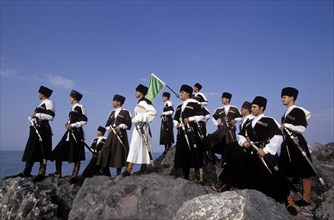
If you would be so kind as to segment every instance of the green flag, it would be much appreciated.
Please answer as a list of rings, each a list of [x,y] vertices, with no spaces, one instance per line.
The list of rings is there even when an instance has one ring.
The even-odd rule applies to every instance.
[[[166,85],[165,83],[152,73],[151,74],[149,84],[147,95],[145,97],[151,101],[152,103],[155,98],[156,98]]]

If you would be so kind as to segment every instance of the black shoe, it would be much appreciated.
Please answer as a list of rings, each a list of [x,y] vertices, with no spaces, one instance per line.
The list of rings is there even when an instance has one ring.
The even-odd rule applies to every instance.
[[[38,174],[33,180],[34,182],[38,182],[43,180],[45,177],[46,176],[42,174]]]
[[[229,191],[231,187],[224,183],[219,179],[216,181],[217,182],[213,184],[211,188],[215,191],[218,192],[220,192]]]
[[[121,174],[121,170],[117,170],[116,173],[117,177],[118,176]]]
[[[62,177],[61,173],[60,173],[56,171],[57,172],[51,173],[48,175],[51,177],[60,177],[58,178]]]
[[[303,199],[297,201],[294,203],[298,206],[308,206],[312,204],[308,202]]]
[[[70,185],[71,184],[74,184],[78,181],[79,177],[77,176],[71,176],[69,180]]]
[[[134,175],[138,175],[145,174],[147,170],[147,164],[142,164],[139,171],[133,173]]]
[[[132,174],[126,170],[121,174],[123,178],[124,177],[129,176]]]
[[[288,211],[291,215],[296,216],[298,213],[296,207],[295,202],[291,199],[290,203],[289,200],[290,195],[285,201],[285,205]]]
[[[296,216],[298,213],[296,208],[292,205],[289,205],[286,207],[288,211],[291,215]]]

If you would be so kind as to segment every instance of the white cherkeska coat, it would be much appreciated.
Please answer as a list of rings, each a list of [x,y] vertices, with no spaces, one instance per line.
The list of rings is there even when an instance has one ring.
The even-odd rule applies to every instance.
[[[130,146],[129,153],[127,158],[127,162],[129,162],[137,164],[150,164],[150,158],[149,156],[147,147],[145,145],[144,140],[141,134],[141,133],[138,132],[136,128],[136,124],[140,123],[144,123],[143,129],[148,140],[149,146],[152,153],[151,140],[151,138],[149,134],[149,123],[153,120],[157,113],[156,110],[153,105],[148,104],[145,100],[142,100],[136,105],[135,110],[135,115],[132,121],[134,123],[134,127],[132,137],[130,144]]]

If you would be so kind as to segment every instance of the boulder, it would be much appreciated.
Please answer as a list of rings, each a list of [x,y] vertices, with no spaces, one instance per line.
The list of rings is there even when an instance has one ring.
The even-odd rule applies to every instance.
[[[174,218],[176,220],[199,220],[203,219],[210,220],[236,220],[259,219],[280,219],[284,220],[293,219],[283,204],[279,204],[273,199],[256,190],[237,190],[235,191],[228,191],[223,193],[202,195],[184,203],[180,209],[179,209]]]
[[[34,184],[32,177],[24,178],[17,177],[15,178],[10,178],[3,181],[0,190],[0,213],[1,219],[67,219],[69,211],[72,207],[72,202],[81,186],[68,184],[68,178],[60,178],[47,177],[42,181]]]
[[[69,219],[88,219],[86,220],[95,219],[172,219],[179,208],[183,203],[197,196],[206,194],[207,192],[203,186],[194,183],[181,178],[177,178],[170,176],[159,175],[155,173],[144,175],[133,175],[129,177],[119,177],[114,180],[110,178],[101,176],[86,179],[73,202],[73,208],[69,215]]]

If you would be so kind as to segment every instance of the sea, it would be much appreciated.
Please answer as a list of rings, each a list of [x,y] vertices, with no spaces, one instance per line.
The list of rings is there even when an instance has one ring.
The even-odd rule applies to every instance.
[[[25,163],[22,161],[23,151],[5,151],[1,150],[0,153],[0,180],[7,176],[15,175],[23,171]],[[62,176],[68,176],[72,174],[74,163],[63,162],[62,167]],[[91,156],[90,152],[86,152],[86,161],[81,161],[81,165],[79,174],[81,174],[86,167],[90,160],[92,156]],[[46,174],[55,172],[55,163],[47,160],[47,167]],[[35,163],[31,174],[34,176],[38,174],[39,163]],[[110,168],[111,173],[112,177],[116,175],[116,168]],[[140,170],[140,165],[134,165],[133,172]],[[163,153],[153,153],[153,159],[157,158]],[[125,169],[125,167],[122,167],[122,173]]]

